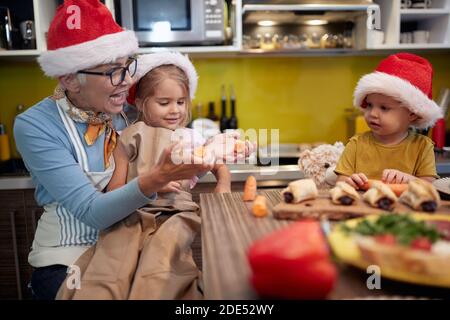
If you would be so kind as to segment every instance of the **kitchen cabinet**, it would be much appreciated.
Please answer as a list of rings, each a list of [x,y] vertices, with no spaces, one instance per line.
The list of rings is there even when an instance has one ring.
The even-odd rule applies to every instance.
[[[373,0],[373,5],[380,7],[381,30],[384,34],[384,42],[371,41],[375,38],[379,38],[379,31],[367,29],[367,4],[357,5],[353,4],[336,6],[328,5],[326,9],[332,16],[347,15],[343,21],[350,19],[354,20],[354,27],[352,39],[352,47],[320,49],[291,48],[279,50],[251,49],[248,36],[243,37],[244,29],[248,23],[252,23],[251,17],[255,14],[265,15],[269,13],[282,18],[283,12],[287,13],[291,12],[293,16],[309,15],[308,11],[314,10],[314,5],[303,5],[295,4],[285,5],[271,4],[267,5],[267,1],[253,1],[237,0],[228,0],[230,7],[230,26],[232,30],[232,42],[227,45],[203,46],[189,46],[165,48],[161,47],[148,47],[139,49],[139,53],[147,53],[163,51],[172,49],[200,57],[235,56],[252,56],[280,54],[285,55],[358,55],[371,53],[376,54],[381,50],[415,49],[450,49],[450,0],[433,0],[431,8],[423,9],[409,8],[401,9],[401,0]],[[0,50],[0,57],[34,57],[46,50],[46,34],[58,4],[62,0],[26,0],[33,9],[36,39],[36,50]],[[423,30],[429,39],[428,43],[401,43],[401,34],[410,32],[414,30]],[[117,0],[102,0],[115,17],[120,11]],[[271,27],[263,27],[269,32],[279,30]],[[0,0],[0,6],[4,2],[10,0]],[[14,22],[16,29],[19,22]]]
[[[27,262],[31,240],[29,230],[30,226],[27,222],[27,212],[25,204],[25,191],[21,190],[4,190],[0,192],[0,257],[0,299],[24,299],[30,297],[27,286],[31,273],[31,268]]]
[[[0,57],[19,57],[36,56],[47,49],[46,44],[46,36],[52,19],[61,0],[26,0],[28,6],[32,6],[34,16],[36,40],[36,49],[32,50],[4,50],[0,51]],[[231,4],[229,9],[230,13],[230,25],[232,32],[232,43],[228,45],[206,46],[172,47],[168,49],[176,50],[187,53],[204,53],[208,54],[213,53],[227,53],[238,52],[241,47],[241,16],[242,0],[234,0],[228,2]],[[114,0],[103,0],[104,3],[115,17],[116,15],[117,2]],[[151,47],[147,48],[140,48],[139,53],[157,52],[162,50],[166,50],[169,48],[160,48]],[[18,22],[13,21],[14,27],[18,27]],[[0,0],[0,6],[2,6],[2,1],[9,1],[7,0]]]
[[[373,49],[441,49],[450,48],[450,0],[435,0],[431,1],[431,7],[427,8],[402,7],[402,0],[374,0],[380,6],[381,16],[381,29],[384,33],[385,39],[384,43],[369,45],[368,48]],[[423,31],[420,39],[414,39],[414,31]],[[367,37],[375,36],[376,30],[367,30]]]

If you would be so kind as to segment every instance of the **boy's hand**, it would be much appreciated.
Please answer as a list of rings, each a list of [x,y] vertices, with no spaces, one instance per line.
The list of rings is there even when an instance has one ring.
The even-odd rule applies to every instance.
[[[350,177],[346,177],[344,181],[352,186],[356,189],[361,189],[368,181],[368,179],[364,173],[354,173],[356,174],[352,174]]]
[[[382,182],[396,184],[407,183],[411,180],[415,178],[414,176],[408,174],[395,169],[386,169],[384,170],[383,171],[382,178]]]
[[[179,182],[175,181],[171,181],[163,187],[157,192],[162,193],[177,192],[181,191],[181,185]]]

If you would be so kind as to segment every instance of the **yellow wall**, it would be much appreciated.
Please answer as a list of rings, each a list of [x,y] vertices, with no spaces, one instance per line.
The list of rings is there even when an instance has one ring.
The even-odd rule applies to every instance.
[[[346,139],[346,130],[345,109],[352,106],[352,93],[357,80],[364,74],[372,71],[384,56],[360,56],[356,57],[266,57],[197,59],[193,60],[200,76],[197,94],[194,103],[202,101],[205,113],[208,101],[216,101],[216,112],[220,114],[220,89],[222,84],[233,84],[236,92],[238,125],[243,129],[254,128],[280,128],[280,141],[284,143],[292,143],[321,141],[332,142]],[[55,85],[54,81],[43,76],[36,63],[32,62],[0,60],[0,119],[6,126],[7,132],[11,135],[12,124],[17,104],[23,104],[29,107],[44,97],[51,94]],[[423,55],[431,61],[435,69],[434,86],[434,98],[438,95],[440,88],[450,86],[450,53],[435,53]]]

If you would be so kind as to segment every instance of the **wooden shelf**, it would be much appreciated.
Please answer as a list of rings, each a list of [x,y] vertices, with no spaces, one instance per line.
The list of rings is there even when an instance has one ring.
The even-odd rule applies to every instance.
[[[426,9],[420,8],[415,8],[401,9],[401,0],[373,0],[380,6],[381,14],[381,29],[385,35],[385,44],[376,46],[374,49],[401,49],[422,50],[445,49],[450,48],[450,0],[433,0],[432,4],[434,7]],[[408,32],[412,33],[419,30],[429,31],[429,43],[401,43],[401,33]],[[372,36],[368,30],[367,37]]]
[[[239,52],[240,48],[237,46],[233,46],[210,46],[176,47],[143,47],[139,48],[139,53],[149,53],[169,51],[179,51],[185,53],[214,53]]]
[[[40,51],[38,50],[1,50],[0,53],[0,57],[19,57],[34,56],[38,56],[40,53]]]
[[[436,18],[441,16],[445,16],[450,14],[450,9],[401,9],[400,11],[401,17],[401,21],[417,21]]]
[[[401,44],[395,45],[385,44],[377,46],[371,49],[377,50],[382,49],[382,50],[397,49],[425,49],[423,50],[432,49],[450,49],[450,43],[446,44],[440,43],[409,43],[405,44]]]

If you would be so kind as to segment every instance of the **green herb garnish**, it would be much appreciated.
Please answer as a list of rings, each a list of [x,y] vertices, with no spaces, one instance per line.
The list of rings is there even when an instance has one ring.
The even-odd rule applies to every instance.
[[[432,244],[443,237],[438,231],[435,226],[428,225],[423,221],[419,221],[412,218],[408,215],[402,214],[387,214],[381,216],[374,220],[365,219],[361,221],[353,228],[350,227],[345,224],[341,224],[341,230],[346,233],[355,233],[367,236],[373,236],[386,234],[390,234],[394,235],[398,242],[403,245],[408,245],[415,239],[421,237],[426,237]]]

